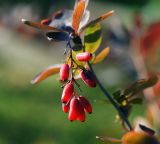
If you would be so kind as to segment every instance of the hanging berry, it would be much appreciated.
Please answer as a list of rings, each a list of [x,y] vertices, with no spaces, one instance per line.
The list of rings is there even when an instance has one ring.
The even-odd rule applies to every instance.
[[[66,104],[67,103],[68,103],[71,98],[74,91],[74,89],[73,82],[69,82],[71,83],[66,84],[64,88],[62,93],[61,102]]]
[[[76,97],[73,97],[70,102],[70,108],[68,118],[70,121],[78,120],[82,122],[83,121],[85,121],[85,113],[83,107],[79,101]]]
[[[92,107],[88,100],[84,97],[83,96],[79,96],[78,98],[84,108],[85,112],[88,112],[90,115],[92,112]]]
[[[60,73],[60,79],[61,81],[65,81],[68,80],[69,74],[69,69],[70,69],[68,64],[64,64],[61,66]]]
[[[80,73],[81,77],[85,84],[89,86],[90,87],[96,87],[96,82],[94,77],[93,76],[92,72],[88,70],[82,70]]]

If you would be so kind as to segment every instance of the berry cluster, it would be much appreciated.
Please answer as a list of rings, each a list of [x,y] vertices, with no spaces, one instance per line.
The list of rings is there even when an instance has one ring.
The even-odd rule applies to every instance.
[[[75,61],[72,56],[72,50],[70,50],[70,54],[69,58],[70,60],[69,62],[71,63],[66,63],[61,66],[60,71],[60,80],[63,84],[64,82],[63,90],[61,98],[62,106],[62,110],[66,113],[68,113],[69,111],[68,118],[71,121],[78,120],[82,122],[86,121],[85,120],[85,112],[89,113],[90,115],[92,112],[92,107],[88,100],[83,96],[79,96],[77,92],[75,92],[74,85],[74,84],[78,86],[79,88],[79,85],[75,79],[74,76],[74,71],[78,69],[80,70],[80,77],[84,82],[84,83],[90,87],[94,87],[96,86],[96,82],[92,73],[89,69],[82,66],[77,65],[76,61],[85,62],[91,60],[92,56],[89,52],[78,53],[76,56],[76,59]],[[76,69],[75,67],[76,64]]]
[[[102,39],[100,22],[106,19],[114,13],[114,11],[110,11],[89,22],[90,13],[87,7],[89,0],[76,0],[76,2],[73,10],[69,10],[65,9],[57,11],[50,17],[46,19],[41,20],[41,22],[36,22],[23,19],[22,20],[23,23],[29,26],[40,29],[45,31],[47,39],[53,41],[62,42],[66,42],[65,52],[64,53],[66,58],[64,64],[58,64],[46,68],[37,75],[31,82],[32,84],[36,84],[55,74],[60,73],[60,80],[63,85],[63,90],[61,100],[62,104],[62,108],[64,112],[69,112],[68,118],[72,121],[76,120],[83,121],[85,120],[85,112],[91,113],[92,109],[91,105],[85,97],[81,96],[75,91],[74,87],[77,86],[81,91],[80,86],[77,82],[77,79],[81,78],[86,85],[92,88],[96,86],[96,81],[95,76],[89,68],[88,69],[89,64],[95,64],[99,63],[104,60],[107,56],[109,52],[109,47],[104,49],[97,55],[95,55],[96,50],[98,49],[101,43]],[[85,34],[81,37],[82,32]]]

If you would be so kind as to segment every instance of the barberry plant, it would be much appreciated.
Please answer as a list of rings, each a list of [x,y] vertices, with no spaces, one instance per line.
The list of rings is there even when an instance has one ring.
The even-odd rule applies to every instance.
[[[56,41],[66,41],[66,45],[64,55],[65,55],[64,64],[60,64],[46,68],[35,77],[32,81],[33,84],[39,83],[39,82],[56,73],[60,73],[60,81],[62,84],[63,90],[61,98],[62,105],[62,109],[65,113],[69,111],[68,118],[71,121],[78,120],[82,122],[85,121],[85,113],[92,113],[92,107],[88,100],[83,96],[82,96],[76,92],[74,87],[77,86],[81,90],[80,86],[77,81],[81,78],[88,87],[92,88],[96,87],[97,84],[95,76],[89,67],[89,64],[95,64],[101,62],[108,54],[110,49],[108,47],[103,50],[96,57],[95,52],[98,49],[102,39],[101,32],[101,28],[99,22],[107,18],[112,15],[114,11],[110,11],[104,14],[98,18],[88,23],[90,12],[86,10],[89,0],[78,0],[75,5],[74,10],[60,10],[56,12],[49,18],[44,19],[39,22],[34,22],[22,19],[23,22],[28,25],[34,27],[48,31],[46,35],[49,40]],[[81,37],[81,33],[85,30],[84,38]]]
[[[45,30],[48,40],[55,41],[65,41],[66,45],[64,51],[65,58],[63,64],[57,64],[46,68],[39,73],[31,82],[32,84],[36,84],[47,78],[52,75],[59,73],[59,79],[63,89],[61,99],[63,113],[68,113],[68,118],[71,122],[77,120],[81,122],[84,122],[86,118],[86,113],[91,114],[93,110],[91,104],[87,99],[81,92],[82,90],[78,82],[80,78],[89,88],[93,88],[99,86],[100,89],[117,111],[122,124],[125,130],[130,131],[125,135],[123,136],[123,140],[116,140],[109,138],[99,136],[98,139],[103,140],[108,140],[114,142],[121,142],[126,144],[133,144],[129,141],[134,137],[131,136],[146,138],[153,140],[157,144],[155,138],[147,134],[143,134],[135,132],[130,123],[128,119],[129,114],[131,110],[132,105],[138,101],[143,99],[139,97],[134,96],[146,88],[153,86],[158,80],[157,76],[155,75],[148,79],[139,80],[131,85],[130,87],[123,91],[120,90],[111,95],[109,93],[104,87],[98,79],[92,65],[97,64],[101,62],[108,56],[110,49],[109,47],[104,48],[97,56],[95,53],[100,46],[102,39],[101,29],[100,22],[111,16],[114,12],[113,10],[108,12],[93,20],[88,23],[90,13],[87,7],[89,0],[77,0],[73,10],[60,10],[56,12],[50,17],[40,21],[41,22],[35,22],[23,19],[22,18],[22,22],[27,25],[40,29]],[[132,143],[134,144],[141,144],[136,141]],[[76,91],[75,87],[78,87],[80,91]],[[82,35],[83,31],[85,33]]]

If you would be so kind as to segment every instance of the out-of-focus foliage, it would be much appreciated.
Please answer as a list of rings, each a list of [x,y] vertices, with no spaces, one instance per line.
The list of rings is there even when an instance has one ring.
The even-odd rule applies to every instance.
[[[52,144],[59,144],[63,143],[74,144],[94,144],[98,142],[94,139],[97,134],[104,134],[116,137],[120,137],[122,133],[120,126],[110,123],[114,118],[116,113],[111,106],[100,103],[95,103],[93,108],[94,112],[83,125],[78,123],[71,123],[67,121],[65,116],[61,111],[61,105],[59,105],[61,87],[59,88],[56,77],[50,78],[45,82],[37,86],[30,85],[30,81],[39,69],[40,70],[49,65],[59,62],[63,56],[59,54],[63,52],[64,47],[56,43],[50,44],[44,40],[43,34],[39,32],[21,25],[20,19],[22,18],[22,10],[25,10],[26,16],[30,10],[26,10],[23,6],[19,12],[20,7],[15,7],[20,3],[24,1],[17,0],[0,1],[0,17],[4,17],[6,26],[0,22],[0,31],[1,35],[0,44],[0,143],[5,144]],[[127,69],[131,64],[128,65],[127,52],[124,45],[122,50],[119,46],[117,50],[116,60],[114,56],[115,45],[110,48],[110,55],[108,58],[108,62],[104,61],[101,66],[96,69],[98,76],[107,88],[112,92],[114,92],[116,85],[126,85],[133,75],[131,74],[127,77],[126,73],[122,71],[122,67]],[[155,14],[160,11],[155,8],[159,5],[159,0],[148,0],[151,4],[146,7],[141,3],[146,4],[147,0],[137,1],[127,1],[110,0],[110,2],[117,1],[122,4],[120,5],[115,5],[116,12],[115,17],[119,17],[129,28],[132,27],[131,16],[132,12],[138,10],[140,5],[143,6],[142,10],[144,18],[148,23],[152,23]],[[64,0],[56,1],[52,0],[46,1],[39,0],[33,1],[28,1],[24,0],[25,5],[39,11],[32,11],[27,18],[34,20],[40,20],[43,15],[52,14],[50,11],[50,6],[58,10],[59,5],[67,7],[73,4],[74,1],[69,2]],[[97,4],[94,0],[94,10],[92,7],[93,16],[100,13],[101,7],[110,9],[108,1],[101,0],[97,0]],[[103,98],[102,93],[97,93],[98,89],[89,91],[84,86],[84,92],[86,89],[88,99],[93,103],[94,99]],[[133,114],[130,116],[133,121],[133,117],[139,115],[143,116],[144,114],[143,105],[133,107]],[[108,46],[107,35],[104,31],[110,27],[105,23],[103,25],[103,31],[104,35],[103,46]],[[116,29],[116,34],[123,39],[122,32],[117,26]],[[119,64],[122,59],[122,57],[118,59],[119,54],[122,54],[125,60],[120,66]],[[159,91],[159,82],[155,89],[158,97]],[[128,3],[127,7],[121,7],[124,1],[125,5]],[[135,10],[132,6],[133,2],[135,5]],[[127,54],[121,53],[123,52],[127,53]],[[119,43],[116,45],[120,46]]]

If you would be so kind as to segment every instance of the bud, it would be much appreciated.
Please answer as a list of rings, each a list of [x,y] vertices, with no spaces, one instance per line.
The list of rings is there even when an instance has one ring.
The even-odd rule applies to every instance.
[[[60,73],[60,80],[62,81],[66,81],[68,79],[69,75],[69,65],[68,64],[64,64],[61,66]]]
[[[82,96],[78,97],[78,98],[82,105],[85,111],[91,114],[92,112],[92,107],[88,100],[84,97]]]
[[[41,20],[41,24],[45,25],[49,25],[50,24],[52,20],[49,18]]]
[[[76,55],[76,59],[80,61],[88,61],[92,58],[92,54],[89,53],[89,52],[85,52],[83,53],[79,53]]]
[[[69,109],[69,104],[66,104],[62,103],[62,108],[63,112],[68,113]]]
[[[84,72],[84,70],[80,72],[81,77],[85,84],[89,86],[90,87],[96,87],[96,82],[91,72],[92,71],[86,70]]]
[[[68,103],[71,98],[74,91],[74,87],[72,82],[71,82],[67,84],[66,84],[63,90],[61,99],[62,103]]]

